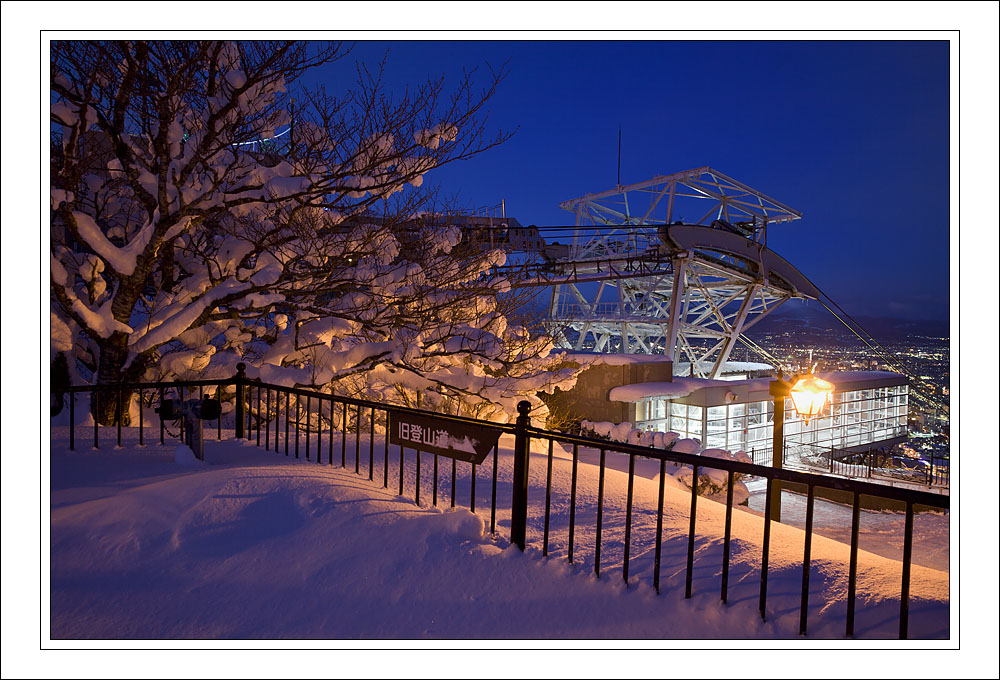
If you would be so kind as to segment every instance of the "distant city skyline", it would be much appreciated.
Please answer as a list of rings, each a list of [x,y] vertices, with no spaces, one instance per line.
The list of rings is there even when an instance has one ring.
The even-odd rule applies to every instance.
[[[508,75],[488,105],[489,129],[518,130],[509,142],[472,159],[437,170],[427,178],[468,208],[506,204],[507,212],[523,224],[572,225],[573,215],[558,208],[558,202],[615,187],[618,169],[618,131],[621,126],[621,184],[709,165],[803,212],[803,219],[769,229],[769,245],[853,315],[946,321],[949,317],[949,43],[945,41],[532,41],[357,41],[349,57],[308,79],[334,93],[354,82],[354,59],[373,67],[387,54],[385,82],[390,92],[444,75],[446,88],[456,84],[464,70],[478,68],[475,83],[485,86],[492,68],[507,64]]]

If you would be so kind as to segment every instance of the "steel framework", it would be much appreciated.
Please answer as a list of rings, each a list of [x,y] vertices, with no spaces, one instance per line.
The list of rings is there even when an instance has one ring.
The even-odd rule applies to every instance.
[[[690,373],[702,377],[719,377],[742,334],[787,300],[797,297],[817,298],[821,293],[789,263],[767,248],[767,225],[800,219],[801,213],[707,166],[563,202],[560,207],[576,215],[572,243],[562,250],[546,249],[547,271],[539,282],[552,286],[549,313],[549,326],[564,347],[601,352],[669,354],[678,374]],[[684,221],[683,214],[697,218]]]

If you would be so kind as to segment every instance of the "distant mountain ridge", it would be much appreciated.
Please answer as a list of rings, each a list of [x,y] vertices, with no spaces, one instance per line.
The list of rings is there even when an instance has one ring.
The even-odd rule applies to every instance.
[[[814,340],[822,345],[832,340],[841,341],[853,340],[859,342],[848,328],[817,302],[813,301],[806,302],[793,300],[779,307],[753,326],[746,334],[752,339],[759,340],[763,335],[791,333],[803,340]],[[950,338],[950,325],[946,322],[931,320],[915,320],[852,314],[853,318],[866,330],[882,343],[894,342],[914,337]],[[546,296],[540,296],[527,303],[526,310],[540,317],[547,315],[549,301]]]
[[[790,302],[768,315],[747,332],[748,337],[755,338],[768,334],[781,334],[788,332],[829,340],[833,337],[841,337],[854,338],[853,333],[828,311],[817,303],[811,302],[806,304]],[[935,338],[950,338],[950,328],[947,322],[928,320],[918,320],[856,315],[852,315],[855,321],[881,342],[893,342],[916,336]]]

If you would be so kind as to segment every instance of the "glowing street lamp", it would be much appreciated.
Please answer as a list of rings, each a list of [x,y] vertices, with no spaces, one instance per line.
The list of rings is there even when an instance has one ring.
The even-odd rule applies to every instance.
[[[807,425],[810,418],[820,414],[833,395],[834,384],[810,374],[794,380],[789,392],[796,412],[804,418]]]
[[[785,398],[790,397],[797,413],[804,418],[806,425],[810,418],[820,414],[832,397],[835,385],[812,374],[794,376],[789,383],[785,381],[780,371],[777,379],[770,383],[769,393],[774,399],[774,421],[772,447],[772,467],[781,469],[783,465],[784,436],[783,431]],[[771,501],[768,513],[772,521],[780,522],[781,496],[781,481],[776,479],[771,483]]]

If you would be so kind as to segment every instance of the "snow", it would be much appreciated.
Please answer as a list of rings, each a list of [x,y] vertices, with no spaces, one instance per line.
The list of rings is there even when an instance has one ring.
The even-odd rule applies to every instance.
[[[237,69],[229,71],[225,74],[225,78],[229,86],[234,90],[241,88],[246,84],[247,79],[245,73]]]
[[[73,200],[74,196],[73,192],[53,187],[50,188],[50,205],[52,210],[56,210],[65,202],[70,202]]]
[[[206,465],[206,462],[198,459],[192,450],[188,445],[180,444],[175,447],[174,454],[174,462],[178,465],[188,467],[201,467]]]
[[[633,402],[652,397],[666,397],[672,399],[679,397],[685,397],[697,390],[707,387],[731,387],[736,383],[750,385],[750,389],[759,389],[766,390],[771,378],[756,378],[752,380],[735,381],[731,380],[714,380],[707,378],[683,378],[675,377],[672,382],[659,382],[637,383],[612,388],[608,393],[608,398],[614,401],[622,401]]]
[[[203,312],[217,301],[227,296],[251,288],[249,283],[228,279],[193,301],[179,301],[167,307],[158,319],[158,323],[151,323],[148,331],[133,334],[129,341],[130,350],[139,353],[164,343],[186,331]]]
[[[950,567],[949,550],[949,517],[947,513],[935,512],[917,512],[914,516],[914,539],[912,558],[914,563],[948,573]],[[896,560],[902,560],[905,516],[904,512],[861,510],[859,548]],[[851,539],[851,507],[816,497],[814,501],[813,529],[817,533],[848,545]],[[807,498],[804,494],[782,491],[782,514],[784,522],[800,528],[804,527]],[[763,513],[766,500],[766,484],[760,480],[751,484],[750,509]]]
[[[142,254],[152,237],[155,227],[154,223],[148,221],[130,241],[126,246],[119,248],[111,243],[93,218],[86,213],[74,210],[72,214],[77,231],[81,239],[98,255],[117,272],[128,277],[134,273],[137,262],[137,257]],[[156,187],[154,182],[151,193],[155,195]]]
[[[73,350],[73,334],[69,324],[53,311],[50,311],[50,327],[51,331],[50,358],[54,358],[55,354],[59,352],[67,352]]]
[[[103,338],[108,338],[116,331],[129,333],[133,330],[128,326],[116,320],[111,313],[112,300],[108,299],[95,310],[79,299],[73,287],[73,280],[57,257],[53,253],[50,257],[51,272],[53,283],[61,288],[69,303],[70,309],[82,319],[94,333]]]
[[[595,353],[555,350],[553,354],[558,353],[561,359],[578,363],[582,365],[602,365],[618,366],[649,363],[670,362],[670,358],[662,355],[611,353]]]
[[[655,396],[672,397],[680,397],[689,395],[694,389],[679,380],[675,382],[653,382],[639,383],[615,387],[609,391],[609,400],[616,401],[634,402],[646,398]]]
[[[748,371],[773,370],[774,366],[768,363],[744,361],[727,361],[724,366],[724,371]]]
[[[630,575],[627,588],[621,577],[629,459],[609,452],[605,479],[601,577],[593,576],[595,511],[598,486],[597,452],[581,448],[578,475],[575,564],[567,563],[568,486],[573,467],[567,453],[555,446],[549,558],[541,557],[547,448],[535,441],[530,460],[528,551],[524,554],[508,544],[512,438],[502,437],[498,476],[498,540],[488,536],[491,458],[478,471],[476,514],[469,512],[470,465],[458,464],[457,509],[449,509],[450,464],[442,458],[439,508],[431,507],[431,455],[423,455],[421,508],[412,503],[415,455],[406,453],[405,498],[397,496],[399,450],[390,450],[390,490],[381,488],[383,439],[375,439],[375,483],[367,481],[368,439],[361,439],[361,477],[353,473],[354,442],[347,440],[347,470],[340,469],[340,437],[335,437],[334,466],[308,461],[261,450],[249,442],[214,441],[214,432],[206,432],[206,466],[179,465],[177,444],[157,445],[158,427],[149,427],[145,447],[136,446],[134,428],[126,428],[124,447],[115,450],[113,427],[97,451],[77,431],[77,452],[67,452],[67,429],[53,426],[51,469],[50,636],[54,638],[522,639],[527,638],[720,639],[797,638],[803,533],[790,524],[772,524],[766,622],[757,612],[763,521],[743,507],[734,510],[728,606],[718,601],[725,506],[699,498],[693,598],[684,599],[689,491],[668,478],[665,488],[660,595],[651,586],[658,486],[658,462],[636,459]],[[818,534],[813,537],[808,639],[843,638],[849,546]],[[863,549],[858,553],[857,637],[894,639],[898,628],[900,563]],[[916,559],[911,580],[910,631],[913,638],[946,638],[949,634],[948,573],[923,567]]]
[[[702,450],[699,439],[679,439],[679,434],[675,432],[660,432],[636,429],[630,422],[614,423],[582,420],[580,425],[583,435],[592,432],[599,438],[604,438],[632,445],[644,446],[681,453],[752,463],[751,457],[743,451],[732,452],[716,448]],[[725,499],[728,482],[728,474],[721,470],[703,468],[699,475],[700,483],[716,487],[712,489],[706,489],[706,495],[717,500]],[[668,463],[665,468],[665,472],[680,480],[690,489],[693,470],[685,466],[680,466]],[[751,495],[741,480],[734,483],[734,503],[741,504]]]
[[[448,142],[452,141],[456,138],[459,131],[457,127],[453,125],[448,125],[441,123],[429,129],[421,130],[414,133],[414,139],[415,143],[433,150],[437,149],[442,142]]]
[[[203,370],[207,367],[216,350],[215,346],[208,343],[192,349],[175,352],[164,357],[161,364],[164,379],[176,378],[182,380],[199,379]]]
[[[696,454],[700,449],[700,443],[695,439],[686,438],[677,440],[672,450],[679,453],[692,454]]]
[[[495,295],[509,290],[509,283],[487,273],[505,260],[500,248],[464,262],[450,255],[463,236],[460,229],[430,227],[404,248],[389,229],[362,222],[323,235],[324,230],[366,210],[369,204],[339,199],[336,192],[381,201],[463,151],[449,149],[467,116],[453,107],[450,119],[432,125],[440,113],[429,110],[410,144],[411,127],[401,121],[379,121],[359,143],[357,151],[326,155],[309,152],[307,160],[264,161],[237,148],[292,134],[292,116],[276,93],[286,91],[285,75],[257,62],[236,42],[206,49],[182,74],[169,69],[170,59],[150,58],[170,81],[170,87],[153,94],[152,109],[162,112],[145,134],[110,129],[109,98],[90,94],[94,81],[111,84],[130,67],[119,62],[120,74],[97,73],[76,83],[62,71],[54,71],[53,82],[76,93],[53,92],[52,113],[66,143],[93,145],[108,155],[105,168],[92,168],[78,179],[83,195],[53,187],[49,197],[71,237],[87,252],[84,263],[69,242],[54,245],[51,266],[59,324],[51,350],[93,355],[92,340],[129,333],[127,365],[146,364],[152,377],[198,370],[191,353],[169,356],[183,345],[215,369],[226,355],[202,350],[208,342],[253,362],[265,351],[283,381],[299,372],[309,386],[386,397],[395,383],[364,384],[364,374],[385,361],[405,364],[401,369],[425,376],[425,398],[451,401],[450,409],[487,404],[497,412],[512,411],[520,383],[529,393],[567,385],[568,374],[547,382],[544,343],[525,342],[497,311]],[[278,310],[351,319],[356,329],[328,334],[325,353],[308,344],[273,342],[275,334],[300,330],[267,319]],[[342,131],[323,116],[310,116],[308,106],[295,124],[297,142],[331,148]],[[464,309],[465,290],[473,286],[492,289],[489,304]],[[156,290],[137,302],[128,295],[154,281]],[[220,335],[237,322],[242,332]],[[102,126],[90,129],[99,111]]]

